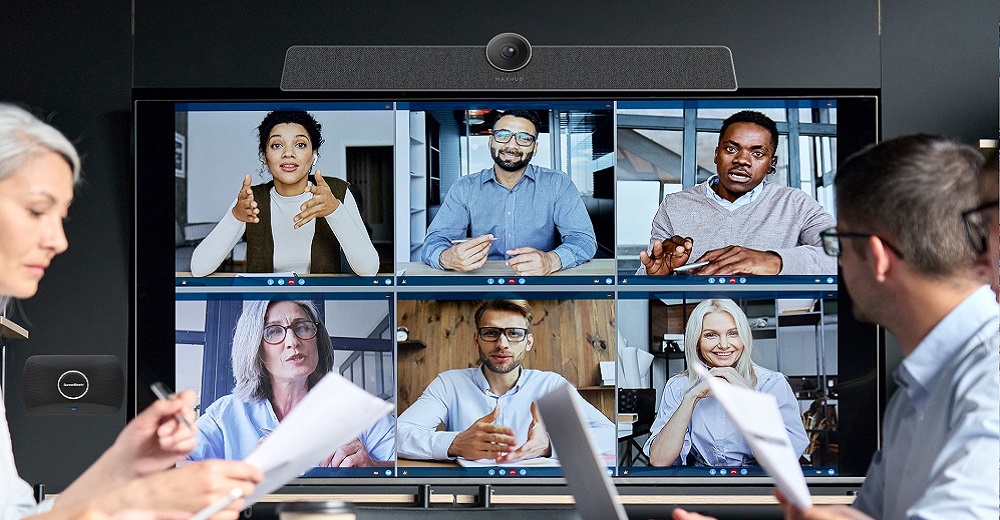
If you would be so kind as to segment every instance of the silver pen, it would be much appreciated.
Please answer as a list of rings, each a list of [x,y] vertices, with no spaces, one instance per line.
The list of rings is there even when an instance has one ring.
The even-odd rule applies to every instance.
[[[167,400],[171,400],[173,392],[162,382],[156,382],[149,386],[158,399]],[[193,425],[179,412],[174,414],[174,417],[182,424],[190,430],[194,429]]]

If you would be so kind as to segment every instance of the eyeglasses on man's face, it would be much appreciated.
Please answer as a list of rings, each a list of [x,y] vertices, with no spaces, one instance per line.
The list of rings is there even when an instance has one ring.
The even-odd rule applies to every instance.
[[[284,341],[288,330],[291,330],[300,340],[308,340],[313,338],[317,335],[318,327],[316,323],[311,321],[297,321],[288,326],[274,324],[265,326],[263,333],[263,339],[266,343],[273,344],[279,344]]]
[[[500,327],[481,327],[477,329],[479,338],[485,341],[492,342],[498,341],[502,335],[506,337],[510,343],[515,343],[520,342],[524,340],[528,333],[527,328],[515,327],[502,328]]]
[[[996,226],[1000,216],[1000,200],[993,200],[961,213],[969,239],[977,253],[982,253],[986,251],[988,242],[987,239],[991,228]]]
[[[849,232],[838,232],[836,228],[830,228],[821,232],[820,235],[824,252],[830,256],[839,256],[842,250],[840,240],[843,238],[863,238],[876,237],[880,239],[884,245],[894,253],[899,259],[903,259],[904,257],[900,250],[878,235],[873,233]]]
[[[492,136],[495,141],[502,144],[508,143],[513,136],[517,145],[524,147],[530,146],[536,142],[536,136],[526,132],[516,132],[516,133],[506,129],[498,129],[492,131]]]

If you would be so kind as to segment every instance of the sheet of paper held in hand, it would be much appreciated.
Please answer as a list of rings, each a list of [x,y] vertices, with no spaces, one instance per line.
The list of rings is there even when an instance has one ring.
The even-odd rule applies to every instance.
[[[752,449],[755,457],[773,479],[776,485],[791,503],[802,509],[812,506],[810,494],[796,455],[793,450],[774,396],[735,386],[721,378],[710,376],[705,368],[699,364],[694,364],[694,370],[699,376],[707,381],[713,397],[717,399],[732,419]]]
[[[279,424],[277,428],[261,442],[259,446],[243,460],[248,463],[258,467],[264,472],[264,478],[245,503],[249,506],[327,458],[341,446],[349,442],[392,410],[392,405],[372,395],[341,376],[331,372],[318,382]]]

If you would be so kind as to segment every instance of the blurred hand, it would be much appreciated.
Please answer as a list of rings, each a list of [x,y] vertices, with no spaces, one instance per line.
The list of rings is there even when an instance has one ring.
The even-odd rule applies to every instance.
[[[126,426],[118,436],[114,444],[108,451],[113,466],[119,471],[127,470],[126,478],[141,477],[172,467],[190,453],[196,445],[196,428],[192,430],[177,421],[174,415],[181,413],[193,426],[195,422],[194,406],[195,394],[191,391],[184,391],[169,400],[157,399]]]
[[[519,247],[505,252],[509,257],[506,263],[509,266],[519,275],[530,276],[542,276],[550,274],[559,270],[562,268],[561,260],[556,252],[545,252],[529,247]]]
[[[238,220],[245,223],[259,223],[259,211],[258,204],[254,201],[251,186],[251,175],[246,175],[243,182],[235,205],[232,210],[234,217]]]
[[[551,456],[552,452],[549,439],[536,403],[532,402],[530,406],[532,421],[529,427],[527,438],[525,443],[506,455],[502,455],[496,459],[498,463],[510,462],[539,457]]]
[[[693,247],[693,239],[689,237],[681,237],[676,235],[669,238],[653,244],[650,252],[640,251],[640,260],[645,268],[648,275],[668,275],[673,273],[673,269],[687,263]]]
[[[735,274],[768,275],[777,275],[782,267],[781,257],[776,253],[768,251],[761,251],[739,246],[729,246],[722,248],[708,251],[696,261],[710,261],[708,265],[698,270],[699,275],[711,275],[720,274],[724,275]]]
[[[845,505],[819,506],[813,506],[803,510],[800,509],[790,502],[787,499],[779,490],[775,489],[774,494],[778,501],[785,515],[786,520],[872,520],[872,518],[861,511]]]
[[[260,469],[240,461],[209,460],[187,463],[177,468],[164,471],[133,481],[114,492],[114,506],[109,509],[115,513],[132,509],[182,511],[194,513],[229,495],[234,488],[240,488],[243,497],[249,497],[253,492],[256,484],[264,478]],[[212,518],[216,520],[236,520],[244,505],[244,499],[238,498]]]
[[[316,184],[305,188],[306,192],[312,193],[312,197],[300,206],[300,213],[294,217],[294,227],[299,228],[315,218],[320,217],[325,217],[331,214],[340,206],[341,202],[333,194],[331,189],[322,176],[321,172],[317,170],[315,177]]]
[[[123,511],[110,515],[99,509],[93,506],[90,506],[81,513],[75,516],[75,520],[186,520],[190,518],[191,514],[183,511],[159,510],[132,509]],[[32,520],[47,520],[46,515],[51,515],[54,513],[47,513],[49,514],[36,517],[32,517]],[[62,516],[58,518],[66,518]]]
[[[448,449],[448,455],[452,457],[460,457],[467,460],[490,459],[497,460],[502,456],[512,451],[517,442],[514,436],[515,432],[509,427],[493,424],[499,415],[499,408],[497,405],[490,413],[474,422],[469,428],[458,434]]]
[[[484,234],[453,245],[441,253],[439,260],[444,269],[468,272],[481,268],[487,261],[492,242],[494,238],[492,234]]]
[[[689,512],[683,509],[679,508],[675,508],[672,512],[671,518],[674,520],[716,520],[715,518],[697,513]]]

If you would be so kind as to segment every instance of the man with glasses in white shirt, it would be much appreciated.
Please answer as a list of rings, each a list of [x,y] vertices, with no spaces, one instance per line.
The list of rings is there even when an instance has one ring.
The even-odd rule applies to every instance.
[[[460,178],[450,189],[428,229],[421,253],[422,261],[435,268],[465,272],[474,271],[484,266],[487,260],[504,260],[519,275],[546,275],[581,264],[594,256],[597,246],[594,229],[579,192],[568,175],[562,172],[529,164],[536,151],[540,122],[532,111],[517,110],[502,112],[494,123],[488,145],[495,165],[479,172]]]
[[[557,373],[523,368],[523,360],[534,344],[531,328],[531,307],[525,300],[486,300],[475,312],[476,331],[472,339],[478,350],[481,366],[473,368],[449,370],[438,375],[415,402],[400,415],[397,421],[397,452],[400,457],[421,460],[492,460],[499,464],[532,458],[553,456],[552,448],[535,401],[568,381]],[[602,454],[615,454],[617,430],[609,418],[578,396],[593,437]]]

